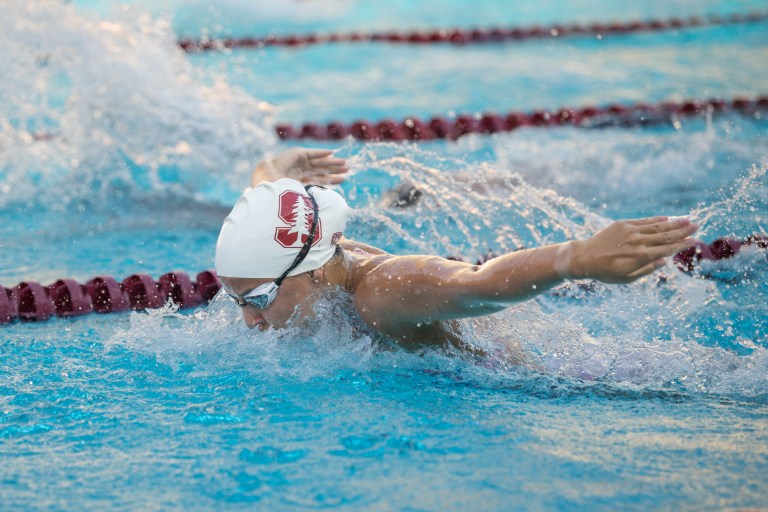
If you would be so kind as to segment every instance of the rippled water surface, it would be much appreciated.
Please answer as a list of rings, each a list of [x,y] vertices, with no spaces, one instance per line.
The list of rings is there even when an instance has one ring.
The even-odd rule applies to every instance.
[[[316,304],[317,322],[308,330],[249,332],[235,306],[222,299],[193,311],[160,310],[4,325],[0,339],[0,508],[11,510],[291,510],[336,508],[346,510],[735,510],[768,507],[768,262],[765,251],[749,250],[686,275],[671,265],[629,286],[567,285],[491,317],[461,323],[467,342],[492,351],[520,347],[525,365],[490,364],[451,350],[408,352],[367,332],[344,295],[330,293]],[[181,37],[593,22],[765,11],[765,1],[654,1],[630,5],[596,0],[515,5],[499,0],[434,2],[340,0],[188,2],[9,1],[0,20],[0,243],[0,285],[72,277],[82,282],[101,274],[196,272],[211,267],[217,231],[258,159],[288,146],[273,135],[274,123],[440,115],[688,98],[752,96],[768,93],[767,22],[633,35],[460,47],[362,44],[185,55],[175,43]],[[538,129],[419,145],[337,143],[353,172],[339,190],[355,209],[347,235],[399,254],[429,253],[475,260],[483,255],[588,236],[615,218],[657,214],[692,215],[702,223],[701,239],[768,233],[768,125],[764,113],[749,117],[724,114],[644,128]],[[407,179],[424,192],[419,204],[405,210],[390,207],[387,192]]]

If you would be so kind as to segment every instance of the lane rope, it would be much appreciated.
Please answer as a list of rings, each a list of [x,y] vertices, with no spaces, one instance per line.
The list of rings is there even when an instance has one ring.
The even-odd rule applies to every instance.
[[[606,36],[623,34],[666,31],[711,26],[717,26],[760,22],[768,19],[768,10],[724,15],[696,16],[663,20],[634,21],[584,24],[559,24],[548,26],[477,28],[467,29],[437,29],[427,30],[374,32],[366,33],[359,32],[328,34],[315,34],[256,37],[183,39],[178,41],[179,46],[186,52],[222,51],[239,48],[259,49],[269,47],[303,47],[313,45],[335,43],[356,43],[379,42],[399,44],[444,44],[461,45],[481,43],[495,43],[536,39],[559,39],[569,37],[596,37],[600,39]]]
[[[185,272],[168,272],[155,281],[150,275],[142,273],[132,275],[119,282],[111,276],[97,276],[82,284],[72,279],[60,279],[47,286],[31,281],[22,282],[13,287],[7,288],[0,286],[0,325],[16,320],[27,321],[41,321],[54,317],[73,317],[95,312],[103,313],[160,308],[170,301],[182,308],[192,308],[211,301],[222,286],[214,270],[206,270],[197,274],[195,282]],[[721,238],[709,244],[700,243],[675,255],[672,260],[681,271],[691,272],[705,260],[716,261],[734,257],[745,247],[750,246],[763,250],[768,249],[768,235],[753,235],[745,239]],[[474,263],[481,265],[495,256],[490,253]],[[453,257],[448,259],[461,260]]]
[[[501,115],[496,113],[464,114],[453,117],[436,116],[428,120],[408,116],[402,120],[385,119],[379,122],[360,120],[346,124],[337,120],[322,124],[310,122],[298,126],[279,124],[275,127],[277,135],[283,140],[339,140],[348,137],[363,141],[428,141],[445,139],[454,140],[469,134],[490,134],[513,131],[523,127],[542,127],[565,126],[591,127],[651,125],[674,122],[676,118],[704,116],[709,113],[720,113],[729,112],[761,119],[768,110],[768,96],[764,95],[755,98],[737,97],[730,100],[719,99],[672,101],[657,103],[613,104],[600,107],[562,108],[553,111],[539,110],[528,112],[514,111]]]
[[[409,116],[401,120],[386,119],[379,121],[358,120],[348,124],[338,121],[332,121],[325,124],[310,122],[297,126],[286,124],[277,124],[274,131],[281,140],[306,140],[331,141],[344,139],[348,137],[365,142],[455,140],[470,133],[487,135],[512,131],[525,127],[546,128],[560,126],[571,126],[589,128],[645,126],[664,124],[675,125],[677,119],[685,117],[700,117],[711,114],[731,113],[762,120],[768,111],[768,95],[761,95],[754,98],[736,97],[729,100],[714,98],[702,100],[667,101],[658,103],[612,104],[599,107],[591,106],[576,108],[564,107],[556,110],[514,111],[504,114],[489,112],[478,114],[463,114],[455,116],[435,116],[427,120]],[[33,142],[48,142],[60,138],[60,134],[48,132],[31,132],[30,137]]]

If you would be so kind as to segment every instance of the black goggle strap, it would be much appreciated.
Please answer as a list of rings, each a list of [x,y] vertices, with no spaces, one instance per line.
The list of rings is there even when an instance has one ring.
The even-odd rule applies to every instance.
[[[279,287],[283,281],[293,269],[297,267],[305,258],[310,250],[315,238],[318,219],[319,217],[319,211],[317,203],[313,196],[309,193],[309,189],[318,185],[306,185],[305,189],[313,205],[313,220],[310,228],[310,232],[306,240],[291,266],[279,277],[273,282]]]

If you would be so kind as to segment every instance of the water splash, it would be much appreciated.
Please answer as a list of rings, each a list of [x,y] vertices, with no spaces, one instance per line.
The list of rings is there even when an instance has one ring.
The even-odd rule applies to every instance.
[[[0,206],[23,205],[45,208],[66,207],[74,203],[109,204],[124,196],[149,199],[171,195],[210,202],[231,201],[246,182],[249,169],[264,151],[274,146],[271,107],[213,76],[204,76],[190,67],[167,22],[127,8],[108,21],[83,16],[72,6],[58,1],[28,2],[13,0],[4,4],[4,14],[0,21],[0,44],[5,49],[0,58],[0,69],[5,70],[0,95]],[[40,197],[39,189],[57,190],[56,198]]]
[[[481,385],[516,386],[532,377],[525,367],[549,378],[566,379],[566,385],[578,390],[588,381],[607,388],[606,393],[642,390],[732,395],[753,397],[768,394],[768,324],[763,306],[749,307],[761,293],[766,269],[758,264],[758,254],[742,256],[754,258],[750,276],[724,288],[721,282],[684,274],[671,267],[628,286],[595,285],[580,294],[573,284],[490,317],[462,321],[461,330],[469,343],[498,357],[500,365],[487,367],[466,354],[426,351],[427,363],[402,350],[382,351],[360,324],[349,303],[342,309],[319,303],[317,332],[308,336],[297,330],[256,333],[243,328],[237,311],[213,308],[191,319],[164,319],[163,315],[135,316],[130,330],[114,337],[129,346],[175,359],[181,351],[209,360],[240,361],[242,365],[255,365],[265,376],[288,375],[303,379],[347,369],[375,371],[394,366],[470,374]],[[397,252],[416,251],[432,254],[457,254],[471,259],[483,246],[511,250],[520,245],[532,246],[593,233],[609,221],[573,200],[526,183],[519,175],[488,164],[472,164],[458,159],[442,157],[426,148],[383,144],[364,146],[350,158],[353,175],[343,189],[356,210],[350,235]],[[400,210],[388,206],[386,190],[406,178],[424,192],[417,206]],[[733,310],[743,312],[753,323],[737,321]],[[510,364],[518,355],[523,370]],[[749,182],[760,174],[744,177]]]
[[[768,351],[765,344],[742,338],[741,342],[751,350],[744,355],[706,340],[706,335],[693,328],[682,337],[674,333],[662,333],[664,327],[656,327],[656,332],[649,332],[668,305],[659,306],[655,312],[650,297],[645,297],[643,284],[602,301],[593,301],[581,308],[564,305],[557,311],[542,307],[535,301],[516,305],[485,320],[491,330],[473,329],[474,343],[485,348],[508,349],[521,346],[525,357],[523,364],[541,376],[567,379],[557,387],[561,391],[563,386],[576,393],[586,385],[593,391],[596,384],[604,393],[611,394],[649,390],[675,393],[725,395],[744,397],[758,397],[768,395]],[[677,312],[694,306],[676,307],[672,304],[668,309],[666,323],[683,322]],[[511,369],[503,363],[495,372],[504,375]],[[518,378],[520,373],[513,370],[509,377]]]
[[[270,0],[221,0],[213,4],[203,0],[172,0],[159,3],[152,0],[133,0],[132,5],[156,16],[172,16],[174,26],[184,30],[184,35],[197,34],[220,36],[243,32],[251,36],[254,32],[267,33],[275,30],[275,26],[284,23],[290,26],[314,25],[322,21],[331,20],[338,21],[356,1],[354,0],[288,0],[277,2]],[[114,14],[115,7],[106,2],[94,2],[91,6],[80,0],[79,5],[106,14]]]
[[[731,284],[682,274],[672,267],[629,286],[610,287],[599,285],[577,299],[567,293],[549,294],[491,317],[483,328],[467,322],[463,325],[473,344],[488,350],[522,345],[535,367],[549,375],[597,381],[613,385],[755,396],[768,392],[768,380],[764,379],[768,330],[764,306],[750,306],[766,295],[761,289],[766,270],[764,253],[756,253],[722,263],[718,274],[735,273]],[[358,209],[352,235],[381,245],[395,251],[461,255],[470,260],[480,255],[484,247],[498,248],[500,252],[592,234],[609,221],[584,206],[553,191],[532,186],[514,171],[504,170],[504,165],[474,164],[440,155],[423,147],[380,145],[369,145],[351,157],[354,178],[345,191]],[[759,225],[759,220],[740,214],[761,199],[763,168],[755,168],[737,181],[729,198],[710,207],[718,216],[744,226]],[[416,207],[394,210],[387,203],[386,189],[407,179],[425,193]],[[743,381],[733,377],[745,373],[751,376]]]
[[[516,172],[534,186],[554,188],[558,193],[578,200],[595,210],[611,215],[653,215],[657,214],[680,215],[688,213],[691,204],[712,202],[714,192],[721,188],[730,187],[749,168],[768,156],[768,140],[761,136],[765,122],[755,121],[756,129],[734,129],[734,118],[726,117],[704,125],[696,119],[679,130],[660,129],[654,130],[626,129],[577,130],[569,128],[547,130],[523,129],[508,137],[498,137],[492,147],[501,168]],[[468,140],[453,150],[457,152],[467,149],[472,142]]]
[[[701,204],[691,211],[691,217],[700,223],[699,236],[711,233],[716,233],[720,236],[731,236],[740,237],[744,229],[754,229],[759,233],[768,233],[768,218],[766,214],[768,210],[768,181],[765,176],[768,171],[768,157],[759,165],[753,165],[745,175],[726,187],[721,188],[718,193],[721,199],[710,204]]]
[[[106,344],[108,350],[120,347],[149,354],[176,368],[192,364],[201,372],[239,371],[272,380],[287,376],[300,381],[306,381],[319,375],[324,376],[346,368],[366,370],[378,344],[353,312],[351,302],[342,295],[332,294],[321,297],[313,306],[315,314],[311,326],[300,326],[291,321],[285,329],[261,331],[248,329],[242,319],[240,309],[225,294],[220,293],[207,308],[190,315],[181,314],[172,306],[140,313],[132,312],[129,329],[117,331]]]
[[[354,178],[345,185],[345,194],[355,209],[350,235],[395,252],[425,253],[478,259],[491,250],[498,253],[586,236],[606,225],[607,219],[593,213],[577,201],[557,194],[553,190],[531,186],[516,173],[502,170],[497,166],[486,163],[469,163],[458,158],[448,158],[426,147],[391,144],[367,145],[348,159]],[[414,207],[394,209],[386,192],[401,182],[409,182],[424,194]]]

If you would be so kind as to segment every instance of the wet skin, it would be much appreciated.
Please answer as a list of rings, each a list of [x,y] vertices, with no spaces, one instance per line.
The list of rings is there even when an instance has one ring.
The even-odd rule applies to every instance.
[[[492,314],[520,301],[527,300],[568,279],[594,279],[608,283],[629,283],[660,268],[665,258],[697,242],[689,237],[698,227],[688,220],[656,217],[615,222],[589,239],[546,246],[504,254],[480,266],[432,256],[394,256],[374,247],[344,239],[339,243],[343,249],[312,274],[302,274],[285,279],[273,303],[262,311],[250,305],[243,307],[243,316],[248,326],[262,329],[284,327],[298,307],[302,317],[309,315],[317,293],[332,287],[352,294],[356,311],[368,326],[406,346],[449,343],[463,345],[456,333],[455,319]],[[231,291],[240,296],[271,280],[220,276],[223,284]]]
[[[665,259],[697,242],[692,236],[698,226],[687,218],[677,219],[660,216],[650,218],[616,221],[587,240],[574,241],[504,254],[480,266],[448,260],[434,256],[394,256],[374,247],[342,238],[339,245],[343,248],[322,267],[312,272],[286,278],[273,303],[262,310],[249,305],[243,306],[243,316],[247,326],[262,329],[284,327],[298,309],[300,319],[307,319],[313,310],[312,305],[318,293],[330,288],[341,289],[352,295],[356,311],[370,328],[406,346],[449,343],[466,348],[457,329],[456,319],[492,314],[502,310],[514,303],[529,299],[568,279],[592,279],[608,283],[629,283],[660,269]],[[303,148],[292,148],[258,164],[251,175],[251,185],[288,177],[306,183],[341,184],[348,169],[344,159],[335,157],[332,151]],[[236,294],[241,296],[271,280],[220,276],[222,283]]]
[[[373,275],[381,264],[392,259],[404,262],[402,258],[391,255],[380,249],[358,242],[342,238],[340,245],[344,249],[321,268],[312,272],[289,277],[283,281],[272,304],[263,310],[251,305],[240,306],[244,321],[248,327],[263,331],[271,327],[277,329],[285,327],[290,322],[301,322],[312,318],[314,301],[317,296],[328,289],[343,290],[355,296],[355,305],[363,320],[376,331],[395,339],[406,348],[416,348],[420,346],[447,343],[463,349],[470,348],[461,340],[456,322],[436,322],[425,318],[421,321],[392,328],[378,320],[378,313],[372,316],[366,299],[369,294],[387,293],[390,289],[387,285],[382,289],[361,289],[360,285]],[[259,278],[239,278],[219,276],[222,283],[229,292],[242,297],[257,287],[274,280]],[[416,263],[421,258],[415,257],[410,264]],[[402,291],[409,294],[409,287],[405,286]],[[421,292],[414,292],[416,301]],[[396,280],[401,286],[407,283]],[[453,262],[439,259],[447,263]],[[409,271],[416,272],[416,268]]]

